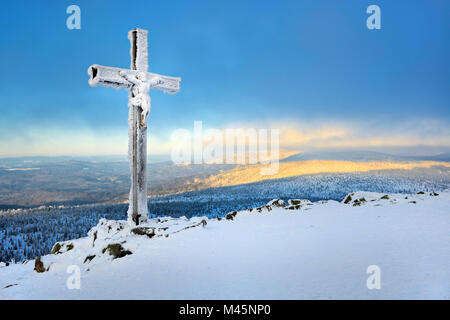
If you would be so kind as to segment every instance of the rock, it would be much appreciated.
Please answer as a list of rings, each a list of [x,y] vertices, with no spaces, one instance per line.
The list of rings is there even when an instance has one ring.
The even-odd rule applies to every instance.
[[[387,200],[389,199],[389,196],[387,195],[382,196],[380,199]]]
[[[235,215],[236,217],[237,212],[235,211],[231,212],[233,213],[229,213],[225,216],[226,220],[234,220]]]
[[[280,199],[274,199],[270,201],[267,205],[268,206],[281,207],[285,207],[286,205],[284,201]]]
[[[417,194],[421,195],[419,194],[426,194],[422,191],[419,192]]]
[[[41,260],[41,257],[40,256],[35,259],[35,265],[34,270],[39,273],[42,273],[46,271],[45,267],[44,269],[44,264]]]
[[[288,203],[290,206],[303,205],[312,205],[311,201],[306,199],[290,199],[289,198]]]
[[[132,254],[132,252],[123,248],[121,244],[110,244],[102,250],[102,253],[105,253],[107,250],[114,258],[112,259],[120,258],[124,257],[124,256]]]
[[[368,201],[363,197],[364,198],[356,199],[353,201],[353,206],[359,206],[364,203]]]
[[[85,264],[88,260],[89,262],[96,256],[94,255],[90,255],[86,257],[84,261]]]
[[[272,207],[268,205],[265,206],[257,207],[255,210],[260,213],[265,209],[268,211],[271,211],[272,209]]]
[[[51,251],[51,254],[58,254],[62,252],[60,252],[61,246],[58,242],[53,246],[53,247]]]
[[[59,254],[72,250],[74,247],[73,243],[65,244],[56,243],[53,247],[51,253],[52,254]]]
[[[344,204],[348,204],[352,199],[351,195],[349,195],[345,198],[344,203]]]
[[[145,235],[150,238],[154,237],[155,235],[155,229],[150,227],[138,227],[131,229],[131,233],[138,235]]]

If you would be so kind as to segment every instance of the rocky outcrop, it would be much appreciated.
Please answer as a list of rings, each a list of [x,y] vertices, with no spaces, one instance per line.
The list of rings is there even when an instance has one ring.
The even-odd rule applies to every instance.
[[[35,260],[35,265],[34,270],[39,273],[42,273],[46,271],[45,266],[44,268],[44,264],[41,260],[41,257],[37,257]]]

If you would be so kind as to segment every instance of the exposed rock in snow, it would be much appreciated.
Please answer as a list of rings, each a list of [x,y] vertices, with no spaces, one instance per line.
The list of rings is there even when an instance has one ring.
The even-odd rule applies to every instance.
[[[52,254],[36,259],[35,263],[14,264],[8,265],[0,263],[0,299],[18,298],[61,299],[99,298],[218,299],[222,298],[239,299],[297,299],[301,298],[340,299],[354,298],[377,299],[402,298],[450,299],[450,241],[448,234],[450,227],[450,191],[437,193],[409,194],[388,194],[365,192],[354,192],[346,196],[342,202],[330,201],[311,202],[299,199],[291,199],[286,207],[283,200],[275,199],[260,208],[231,212],[223,219],[191,218],[165,218],[151,219],[145,224],[133,228],[124,221],[101,220],[98,225],[90,230],[87,237],[55,244]],[[369,290],[366,285],[368,266],[377,265],[381,271],[381,290]],[[66,284],[70,265],[80,268],[81,288],[69,290]],[[46,272],[37,273],[33,268],[37,265]]]
[[[285,208],[291,210],[297,210],[306,205],[312,205],[311,201],[304,199],[289,199],[288,202],[289,206]]]
[[[291,199],[289,200],[288,201],[289,205],[292,206],[304,204],[308,204],[312,202],[311,201],[304,199]]]
[[[46,270],[45,266],[44,268],[44,263],[42,262],[40,257],[37,257],[35,260],[35,265],[34,270],[39,273],[45,272]]]
[[[285,207],[286,205],[284,201],[280,199],[275,199],[271,201],[266,205],[270,206],[275,207]]]

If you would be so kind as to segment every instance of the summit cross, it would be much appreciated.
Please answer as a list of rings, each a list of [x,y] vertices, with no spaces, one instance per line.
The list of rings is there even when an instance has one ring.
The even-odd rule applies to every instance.
[[[97,86],[112,87],[117,89],[124,88],[128,91],[129,121],[129,137],[128,154],[130,163],[131,175],[131,187],[129,197],[128,222],[133,225],[138,225],[144,223],[148,220],[147,193],[147,120],[150,110],[150,89],[159,90],[171,94],[177,93],[180,89],[180,84],[181,78],[165,76],[148,72],[148,31],[141,29],[135,29],[128,32],[128,36],[131,46],[130,52],[131,58],[131,65],[130,69],[124,69],[112,67],[107,67],[95,64],[89,67],[88,72],[90,76],[89,83],[92,86]]]

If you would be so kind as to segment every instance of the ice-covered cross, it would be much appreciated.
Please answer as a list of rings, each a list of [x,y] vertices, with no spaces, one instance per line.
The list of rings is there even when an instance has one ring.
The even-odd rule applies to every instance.
[[[128,220],[130,224],[138,225],[147,221],[148,217],[147,198],[146,164],[147,160],[147,117],[150,111],[150,100],[149,89],[161,90],[170,94],[174,94],[179,91],[181,78],[164,76],[157,74],[148,72],[148,31],[141,29],[130,30],[128,35],[131,45],[130,56],[131,54],[131,69],[125,69],[95,65],[90,66],[87,73],[90,75],[89,84],[95,86],[99,85],[118,89],[123,88],[127,89],[129,93],[129,155],[131,174],[131,187],[129,197]]]

